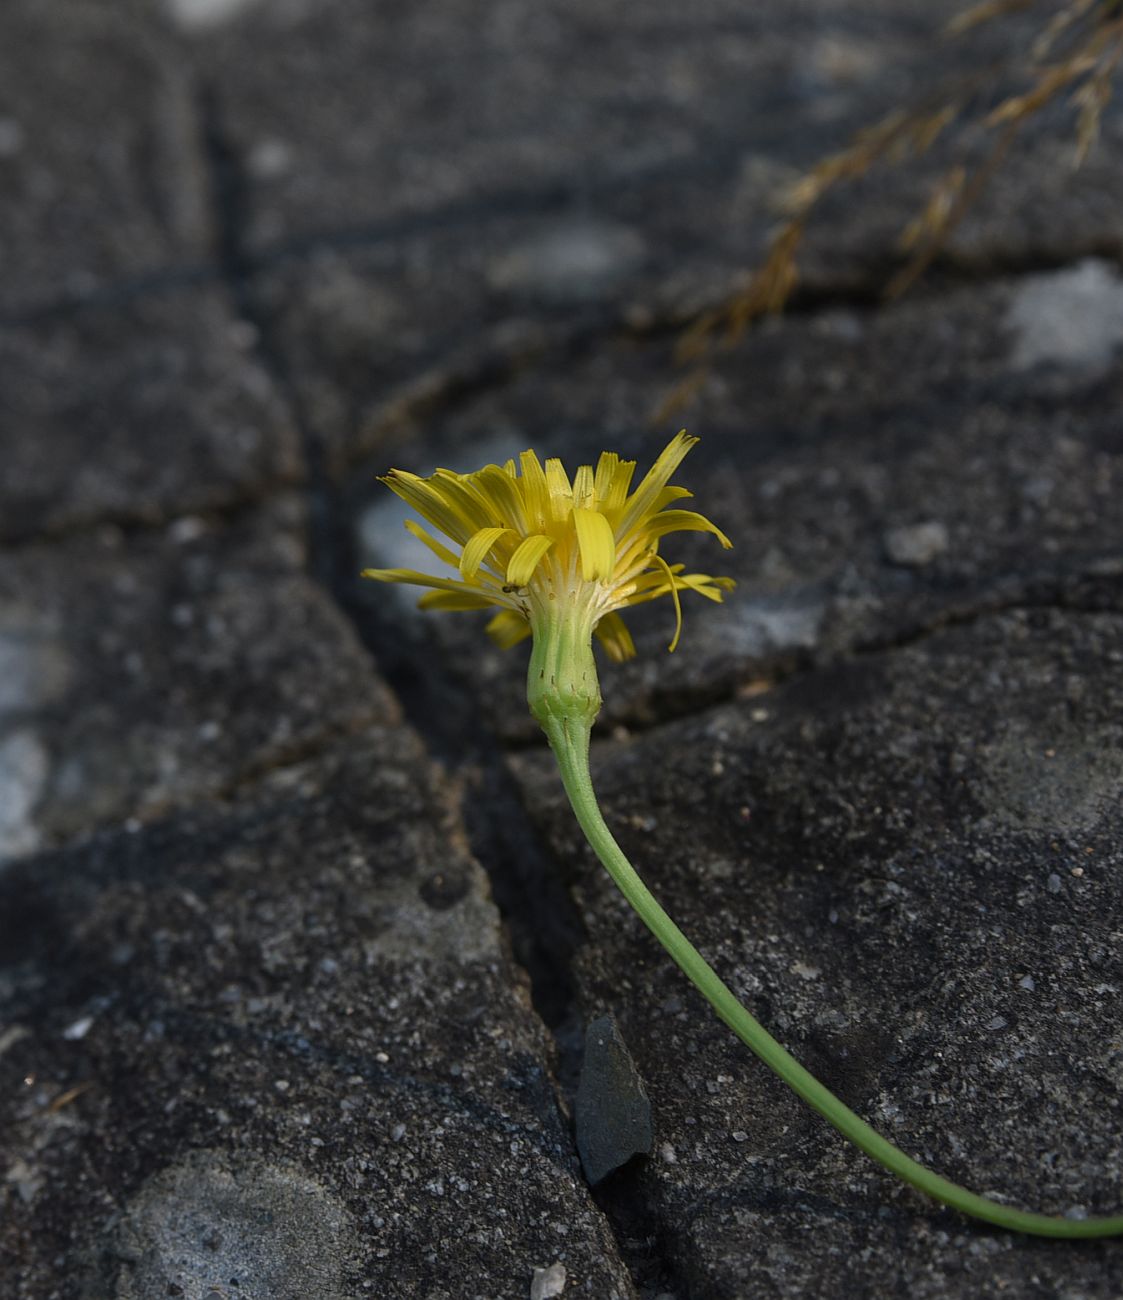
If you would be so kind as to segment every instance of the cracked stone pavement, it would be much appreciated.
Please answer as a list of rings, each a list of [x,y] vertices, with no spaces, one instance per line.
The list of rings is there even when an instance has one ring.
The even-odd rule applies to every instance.
[[[676,380],[676,331],[762,253],[784,183],[916,91],[999,53],[997,33],[965,49],[937,39],[948,10],[910,0],[642,3],[305,0],[6,0],[0,16],[0,1295],[18,1300],[590,1297],[595,1300],[1008,1295],[1110,1300],[1123,1292],[1119,1245],[1033,1242],[970,1224],[883,1176],[774,1081],[711,1016],[617,897],[580,838],[522,697],[523,652],[491,649],[474,615],[423,616],[407,592],[357,582],[363,564],[413,563],[398,503],[373,480],[387,466],[472,468],[531,446],[575,463],[607,448],[648,461],[678,425],[652,416]],[[851,190],[808,235],[802,298],[715,365],[679,421],[704,437],[682,477],[737,546],[715,561],[704,537],[684,537],[675,558],[722,566],[739,584],[721,608],[688,606],[681,649],[667,657],[668,611],[636,610],[637,660],[606,670],[592,765],[608,819],[656,893],[749,1007],[846,1101],[908,1150],[975,1189],[1053,1213],[1104,1214],[1123,1203],[1123,109],[1113,108],[1085,168],[1070,171],[1071,119],[1049,116],[1007,162],[930,277],[900,302],[879,300],[897,233],[948,159],[940,154]],[[605,1015],[651,1114],[651,1147],[590,1188],[573,1130],[585,1026]],[[620,1102],[607,1083],[598,1107],[609,1133]]]

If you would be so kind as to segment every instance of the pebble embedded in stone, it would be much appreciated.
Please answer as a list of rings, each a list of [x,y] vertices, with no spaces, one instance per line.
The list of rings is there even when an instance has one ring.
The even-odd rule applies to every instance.
[[[530,1300],[553,1300],[563,1294],[566,1285],[567,1275],[564,1265],[560,1261],[554,1263],[547,1268],[535,1267],[529,1293]]]
[[[1014,338],[1010,359],[1011,369],[1023,371],[1047,365],[1076,369],[1090,379],[1109,369],[1123,340],[1123,278],[1107,261],[1089,258],[1078,265],[1023,279],[1011,302],[1004,322]]]
[[[2,117],[0,121],[0,158],[11,158],[18,154],[24,146],[25,140],[25,133],[19,122],[15,119],[10,117]]]
[[[216,28],[233,21],[260,4],[262,0],[165,0],[165,4],[175,22],[185,31],[204,31]]]
[[[231,1277],[240,1278],[238,1295],[272,1297],[278,1300],[348,1300],[351,1294],[344,1277],[345,1260],[354,1247],[355,1231],[345,1210],[333,1195],[301,1173],[271,1164],[255,1156],[196,1149],[150,1178],[127,1205],[116,1225],[113,1274],[104,1281],[115,1300],[145,1300],[168,1293],[169,1282],[179,1287],[183,1296],[200,1300],[214,1292],[226,1296]]]
[[[922,567],[928,565],[949,549],[949,535],[946,526],[938,521],[926,521],[916,524],[894,528],[887,531],[884,540],[886,554],[891,563],[904,567]]]
[[[621,224],[589,220],[579,220],[558,225],[536,235],[497,258],[491,266],[490,278],[495,288],[536,296],[554,301],[594,301],[605,297],[618,288],[620,281],[643,263],[646,254],[644,242],[637,232]]]
[[[40,834],[35,821],[35,808],[46,786],[50,767],[49,755],[35,733],[28,729],[20,729],[0,740],[0,863],[5,858],[34,851],[40,845]]]

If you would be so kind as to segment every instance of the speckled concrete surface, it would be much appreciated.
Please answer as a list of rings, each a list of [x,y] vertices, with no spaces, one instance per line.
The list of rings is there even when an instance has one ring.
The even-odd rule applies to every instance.
[[[1117,101],[1084,168],[1073,173],[1071,105],[1035,124],[960,227],[937,271],[902,302],[880,301],[900,231],[954,159],[953,132],[922,160],[839,191],[808,230],[796,310],[724,354],[675,421],[651,416],[681,376],[672,354],[681,324],[738,279],[766,243],[786,184],[887,110],[1015,57],[1033,15],[954,44],[937,36],[951,7],[872,0],[637,5],[266,0],[10,0],[0,12],[0,1292],[17,1300],[359,1300],[363,1297],[638,1300],[1009,1295],[1105,1300],[1123,1293],[1118,1244],[1042,1244],[972,1225],[886,1179],[784,1091],[701,1006],[617,898],[580,841],[523,700],[524,653],[490,650],[475,616],[419,617],[409,593],[358,582],[362,563],[406,563],[400,510],[372,477],[390,466],[471,468],[531,446],[574,462],[609,447],[648,462],[680,423],[704,437],[681,476],[737,545],[727,553],[687,536],[674,554],[739,582],[723,607],[688,605],[682,648],[669,658],[670,611],[636,610],[637,661],[607,670],[593,764],[609,820],[671,910],[758,1015],[850,1102],[909,1150],[982,1191],[1065,1214],[1119,1208],[1123,536],[1121,142]],[[584,1058],[586,1029],[608,1015],[618,1030]]]

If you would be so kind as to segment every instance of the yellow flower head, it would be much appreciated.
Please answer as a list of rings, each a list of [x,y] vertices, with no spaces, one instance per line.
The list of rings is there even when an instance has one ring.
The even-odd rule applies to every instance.
[[[669,594],[676,608],[676,630],[669,649],[676,647],[682,626],[678,592],[687,588],[717,602],[734,583],[730,578],[683,572],[683,564],[668,565],[658,552],[660,538],[675,531],[709,531],[728,549],[730,540],[700,513],[667,507],[692,494],[668,482],[696,439],[681,432],[674,437],[636,488],[629,491],[636,464],[608,451],[601,455],[596,468],[580,466],[571,482],[559,459],[547,459],[544,468],[532,450],[502,466],[490,465],[466,476],[441,468],[428,478],[393,469],[382,481],[455,545],[455,551],[411,520],[404,526],[459,576],[436,576],[406,569],[367,569],[363,577],[435,588],[418,602],[425,609],[462,610],[499,606],[487,629],[496,644],[506,648],[561,621],[582,623],[601,642],[612,659],[621,661],[635,654],[633,639],[617,611]]]

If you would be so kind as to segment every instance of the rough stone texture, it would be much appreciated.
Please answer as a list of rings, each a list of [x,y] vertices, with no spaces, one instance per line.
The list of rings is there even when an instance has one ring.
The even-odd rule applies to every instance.
[[[207,179],[200,157],[201,131],[187,68],[151,19],[153,7],[145,0],[5,0],[0,17],[0,320],[64,298],[81,298],[121,281],[156,275],[205,257],[211,234],[207,205]]]
[[[509,4],[481,19],[474,4],[451,0],[374,9],[358,0],[252,7],[201,37],[194,48],[214,90],[229,149],[243,172],[247,254],[263,270],[256,282],[260,312],[276,323],[312,425],[335,469],[381,440],[385,422],[403,405],[424,404],[575,337],[622,322],[645,328],[722,296],[758,261],[777,222],[782,192],[807,168],[893,109],[915,103],[946,82],[987,68],[1027,39],[1017,24],[978,31],[969,42],[938,42],[948,10],[927,4],[823,3],[745,5],[709,0],[687,18],[663,0],[622,13],[599,4]],[[1072,108],[1062,108],[1034,127],[953,239],[948,259],[975,270],[1119,249],[1123,113],[1109,110],[1100,145],[1081,172],[1072,173]],[[877,172],[833,198],[808,231],[802,258],[804,283],[819,292],[874,291],[897,259],[897,239],[958,155],[951,141],[911,167]],[[977,160],[986,142],[970,136],[964,147]]]
[[[666,656],[674,615],[662,602],[628,615],[641,653],[630,665],[605,669],[606,719],[635,724],[740,690],[752,692],[804,663],[830,660],[863,645],[891,643],[989,606],[1057,599],[1120,608],[1123,543],[1123,444],[1117,412],[1123,397],[1123,368],[1103,364],[1099,341],[1089,354],[1074,355],[1060,307],[1033,316],[1034,369],[1024,369],[1025,304],[1094,278],[1110,302],[1123,290],[1123,279],[1099,262],[1081,269],[917,298],[877,312],[833,310],[771,323],[739,357],[718,363],[700,400],[679,418],[704,437],[677,477],[694,491],[699,508],[734,536],[735,549],[725,553],[708,537],[669,538],[663,553],[705,571],[732,574],[739,584],[721,609],[684,597],[685,630],[679,652]],[[420,428],[411,426],[380,462],[426,471],[438,463],[466,470],[530,447],[577,462],[610,447],[649,465],[674,423],[653,430],[647,417],[676,375],[666,344],[621,342],[565,364],[537,367]],[[416,615],[416,638],[442,647],[451,669],[494,700],[489,713],[512,740],[536,736],[523,701],[522,649],[502,654],[487,647],[477,616]],[[432,558],[400,529],[404,510],[365,472],[352,476],[358,502],[358,544],[363,562],[428,568]],[[398,598],[403,617],[416,598],[404,588]],[[1055,339],[1055,357],[1045,357],[1046,336]]]
[[[904,1147],[970,1187],[1051,1212],[1113,1213],[1123,1200],[1119,1145],[1123,1122],[1119,1025],[1123,747],[1123,617],[1044,609],[991,616],[899,649],[801,676],[760,697],[705,713],[629,742],[595,746],[594,775],[610,823],[649,884],[738,994],[827,1085]],[[879,1174],[755,1062],[690,989],[633,916],[581,841],[548,761],[527,757],[518,763],[531,813],[544,825],[581,905],[589,936],[576,967],[587,1014],[614,1013],[653,1100],[656,1153],[627,1191],[650,1206],[689,1297],[1012,1294],[1107,1298],[1119,1293],[1119,1258],[1114,1242],[1072,1249],[978,1229]]]
[[[234,317],[222,294],[214,289],[135,299],[116,308],[92,309],[0,331],[0,454],[5,469],[0,484],[0,541],[16,540],[103,521],[158,523],[184,511],[227,507],[299,478],[303,468],[294,419],[253,353],[253,327]]]
[[[575,462],[611,445],[646,462],[679,423],[648,418],[673,381],[673,330],[760,256],[786,183],[886,111],[1009,52],[1002,26],[959,48],[934,42],[948,8],[914,0],[671,3],[253,0],[10,0],[0,11],[0,836],[0,1022],[0,1290],[23,1300],[273,1297],[660,1297],[1042,1295],[1091,1300],[1120,1294],[1117,1249],[1034,1244],[963,1224],[880,1176],[789,1097],[702,1011],[589,862],[541,754],[519,760],[529,820],[504,750],[540,740],[524,711],[520,654],[491,654],[473,616],[412,617],[415,594],[357,582],[361,562],[403,562],[399,509],[366,471],[477,465],[532,445]],[[706,437],[682,476],[738,545],[727,555],[702,536],[676,539],[667,552],[739,579],[726,606],[690,605],[681,652],[668,659],[670,608],[636,611],[637,662],[608,672],[597,767],[611,819],[675,911],[753,1006],[849,1099],[913,1150],[974,1185],[1048,1208],[1118,1208],[1121,546],[1121,97],[1086,168],[1073,175],[1069,108],[1030,129],[946,253],[957,275],[892,308],[876,302],[900,231],[954,156],[946,149],[837,193],[808,231],[800,315],[759,329],[742,352],[720,358],[681,421]],[[550,1073],[555,1033],[560,1088],[576,1083],[582,1018],[614,1011],[656,1111],[653,1154],[606,1177],[592,1207]],[[453,775],[435,780],[399,706]],[[467,839],[505,911],[501,930]]]
[[[349,1300],[368,1295],[434,1300],[528,1295],[535,1269],[564,1265],[568,1295],[624,1300],[633,1293],[602,1219],[588,1198],[544,1062],[548,1047],[507,958],[482,874],[461,843],[455,810],[410,731],[389,727],[341,745],[327,758],[273,774],[226,809],[200,809],[131,833],[104,834],[84,847],[19,863],[0,878],[0,984],[5,1029],[0,1063],[5,1199],[0,1224],[6,1294],[17,1300],[148,1300],[160,1296]]]
[[[188,804],[372,722],[396,717],[396,706],[329,598],[303,574],[302,512],[297,501],[283,497],[240,522],[226,526],[187,516],[165,531],[128,539],[112,528],[62,545],[36,546],[0,555],[0,805],[0,855],[22,852],[125,817],[149,817],[170,806]]]

